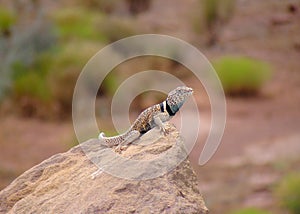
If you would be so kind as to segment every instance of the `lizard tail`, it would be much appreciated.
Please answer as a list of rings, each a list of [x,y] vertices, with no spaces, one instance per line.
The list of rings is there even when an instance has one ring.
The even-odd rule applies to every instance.
[[[104,132],[101,132],[98,137],[98,139],[104,139],[105,137],[105,136]]]
[[[126,133],[125,133],[121,135],[110,137],[106,137],[104,133],[102,131],[97,138],[105,142],[105,144],[109,147],[115,146],[118,145],[123,142],[123,141],[125,137]]]

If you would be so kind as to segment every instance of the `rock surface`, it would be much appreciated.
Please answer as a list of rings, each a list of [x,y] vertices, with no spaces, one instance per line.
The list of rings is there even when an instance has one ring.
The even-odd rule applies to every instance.
[[[62,154],[55,155],[36,166],[28,170],[11,183],[10,185],[0,192],[0,213],[208,213],[201,195],[199,191],[196,176],[192,169],[188,160],[185,156],[177,155],[184,153],[182,149],[183,142],[175,128],[171,127],[171,131],[169,135],[165,136],[161,136],[159,130],[153,129],[146,134],[136,143],[131,146],[119,156],[125,157],[129,157],[138,161],[146,159],[151,160],[175,147],[179,148],[172,151],[169,155],[173,153],[173,159],[185,157],[179,165],[174,166],[172,170],[152,179],[145,179],[151,170],[159,171],[163,168],[164,162],[159,165],[154,165],[154,169],[147,170],[151,162],[144,164],[140,163],[135,171],[140,172],[137,177],[133,177],[126,179],[113,176],[105,171],[92,180],[91,175],[98,168],[91,162],[86,153],[93,152],[96,156],[94,145],[99,145],[99,140],[94,139],[83,143]],[[119,168],[121,174],[128,169]],[[172,165],[175,162],[169,161],[167,162]],[[93,148],[88,151],[86,148]],[[166,157],[170,160],[170,155]],[[102,151],[106,149],[100,148]]]

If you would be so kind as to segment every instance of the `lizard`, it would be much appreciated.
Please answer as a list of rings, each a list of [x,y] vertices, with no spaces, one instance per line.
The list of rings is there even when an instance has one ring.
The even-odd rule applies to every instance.
[[[168,121],[177,113],[184,103],[188,97],[193,94],[193,89],[185,86],[181,86],[169,92],[166,99],[162,102],[149,107],[140,113],[140,114],[129,129],[124,133],[117,136],[110,137],[106,137],[102,131],[98,137],[107,147],[115,147],[115,152],[120,153],[128,147],[130,143],[134,142],[136,140],[141,136],[153,128],[158,126],[165,136],[168,132],[164,122]]]

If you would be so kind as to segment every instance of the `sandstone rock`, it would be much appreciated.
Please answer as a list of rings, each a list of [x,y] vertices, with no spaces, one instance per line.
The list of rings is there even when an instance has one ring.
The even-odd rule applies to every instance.
[[[96,139],[90,140],[75,147],[65,153],[55,155],[36,166],[30,169],[13,181],[10,185],[0,192],[0,213],[208,213],[198,187],[196,176],[192,169],[188,160],[184,155],[183,142],[176,130],[172,128],[171,134],[162,137],[157,129],[150,130],[146,135],[135,144],[131,146],[118,157],[129,157],[138,161],[155,159],[158,156],[166,153],[171,150],[172,152],[168,154],[167,159],[177,159],[184,157],[182,162],[171,170],[155,178],[147,179],[147,175],[151,174],[154,170],[159,171],[166,165],[176,163],[170,160],[166,163],[161,163],[147,170],[151,162],[144,164],[142,162],[136,166],[138,173],[131,175],[129,172],[130,179],[126,179],[113,176],[105,171],[92,180],[91,174],[98,169],[90,160],[92,153],[96,158],[97,154],[104,159],[103,151],[112,149],[96,147],[101,144]],[[115,167],[121,175],[123,170],[125,175],[128,169]],[[99,149],[103,152],[96,153]],[[178,149],[169,149],[176,147]],[[117,165],[117,162],[111,161]]]

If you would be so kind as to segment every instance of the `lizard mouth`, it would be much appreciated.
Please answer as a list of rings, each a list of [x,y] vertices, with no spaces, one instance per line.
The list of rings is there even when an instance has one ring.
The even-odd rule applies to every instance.
[[[187,90],[190,96],[191,94],[192,96],[193,92],[194,92],[192,88],[188,88]]]

